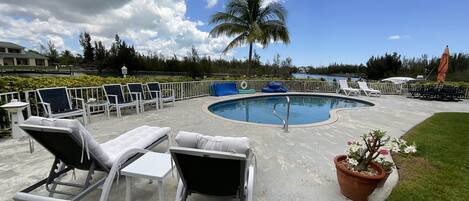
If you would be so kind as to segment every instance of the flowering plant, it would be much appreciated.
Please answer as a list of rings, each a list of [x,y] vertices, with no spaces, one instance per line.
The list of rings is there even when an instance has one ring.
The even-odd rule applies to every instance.
[[[374,130],[367,134],[364,134],[361,138],[363,142],[355,141],[349,141],[346,149],[347,157],[346,162],[356,171],[366,171],[372,161],[378,162],[386,171],[390,171],[393,166],[392,162],[388,161],[384,159],[390,152],[399,153],[397,152],[412,153],[416,152],[416,145],[407,145],[407,142],[401,139],[391,139],[388,135],[386,138],[386,131]]]

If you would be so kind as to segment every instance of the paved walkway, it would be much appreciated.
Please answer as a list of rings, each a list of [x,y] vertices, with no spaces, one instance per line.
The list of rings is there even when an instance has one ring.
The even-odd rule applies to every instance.
[[[338,111],[338,120],[334,123],[321,126],[301,128],[290,128],[290,133],[285,133],[278,127],[268,127],[231,122],[209,115],[204,111],[203,106],[215,101],[227,98],[206,97],[177,102],[174,107],[169,106],[159,111],[150,110],[138,116],[129,111],[120,118],[113,117],[106,119],[101,115],[93,116],[92,122],[88,127],[95,136],[98,142],[104,142],[115,137],[124,132],[138,126],[145,125],[171,127],[173,136],[180,130],[198,132],[210,135],[237,136],[246,136],[251,139],[258,162],[255,189],[255,200],[263,201],[306,200],[346,200],[340,193],[336,179],[335,170],[332,160],[336,155],[344,153],[344,148],[347,141],[373,129],[387,130],[390,135],[398,137],[436,112],[452,111],[469,112],[469,105],[468,101],[456,103],[414,100],[399,96],[383,96],[379,98],[359,97],[377,104],[375,107],[368,108]],[[36,143],[36,153],[30,154],[27,141],[3,140],[0,144],[0,189],[2,189],[0,200],[10,200],[16,192],[47,175],[53,160],[52,156]],[[147,180],[138,180],[135,185],[133,195],[136,200],[158,200],[156,183],[148,184]],[[165,182],[166,200],[174,200],[177,183],[176,179],[169,177]],[[111,200],[124,200],[124,181],[121,177],[119,184],[114,184],[112,193]],[[392,188],[388,185],[377,191],[376,197],[372,200],[381,200]],[[95,200],[99,197],[100,191],[96,191],[84,200]],[[192,196],[190,200],[211,200],[204,197]],[[77,173],[79,179],[83,179],[82,173]],[[397,181],[397,174],[392,180]]]

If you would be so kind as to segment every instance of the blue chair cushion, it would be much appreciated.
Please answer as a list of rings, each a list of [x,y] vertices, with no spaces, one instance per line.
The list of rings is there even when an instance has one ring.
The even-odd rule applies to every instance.
[[[235,83],[217,83],[213,85],[213,93],[215,96],[219,96],[234,95],[238,94],[239,92],[237,88]]]

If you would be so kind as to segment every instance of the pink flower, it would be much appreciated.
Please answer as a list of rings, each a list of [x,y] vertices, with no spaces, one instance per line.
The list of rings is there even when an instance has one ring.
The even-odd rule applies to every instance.
[[[347,145],[351,145],[352,143],[353,142],[349,141],[348,140]]]
[[[380,154],[384,156],[389,154],[389,151],[385,149],[381,149],[379,152]]]

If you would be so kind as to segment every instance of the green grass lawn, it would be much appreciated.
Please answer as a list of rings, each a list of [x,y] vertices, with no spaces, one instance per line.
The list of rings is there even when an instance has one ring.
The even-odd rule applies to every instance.
[[[431,201],[439,201],[446,200],[456,201],[469,200],[469,113],[438,113],[418,125],[407,133],[403,138],[409,142],[416,142],[418,153],[412,156],[396,155],[394,159],[399,168],[399,175],[400,179],[398,184],[388,199],[390,201],[397,201],[408,200],[416,201],[420,200]]]

